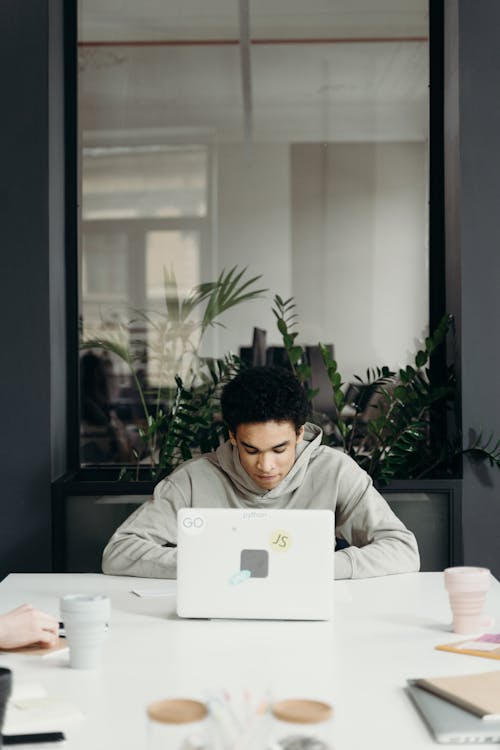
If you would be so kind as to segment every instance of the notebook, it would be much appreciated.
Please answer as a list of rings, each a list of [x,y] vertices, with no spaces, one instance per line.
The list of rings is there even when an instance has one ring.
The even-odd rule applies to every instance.
[[[185,508],[178,511],[177,588],[177,612],[180,617],[306,620],[326,620],[332,617],[335,536],[334,513],[327,510]]]
[[[406,691],[418,710],[436,741],[443,744],[455,744],[496,743],[500,742],[500,720],[485,721],[472,713],[416,685],[414,680],[408,680]]]
[[[422,679],[415,680],[417,685],[446,699],[475,714],[488,722],[492,720],[500,720],[500,670],[462,675]]]

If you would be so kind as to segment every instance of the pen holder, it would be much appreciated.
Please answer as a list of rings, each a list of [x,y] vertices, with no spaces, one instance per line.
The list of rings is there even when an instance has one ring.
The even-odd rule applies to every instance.
[[[198,750],[213,749],[213,730],[208,710],[204,703],[196,700],[181,698],[179,699],[168,699],[156,701],[148,705],[147,709],[148,725],[148,750]]]
[[[6,709],[11,692],[12,686],[12,673],[10,669],[4,668],[0,668],[0,749],[2,746],[2,732]]]
[[[315,700],[303,699],[293,699],[274,702],[270,708],[269,750],[333,750],[333,710],[330,704]]]

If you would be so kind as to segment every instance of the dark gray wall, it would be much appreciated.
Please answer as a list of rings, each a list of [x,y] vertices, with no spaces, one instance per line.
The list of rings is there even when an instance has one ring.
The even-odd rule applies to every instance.
[[[1,466],[0,503],[0,579],[9,571],[49,571],[51,564],[51,515],[50,484],[53,473],[64,464],[64,449],[52,443],[53,427],[64,424],[65,396],[64,390],[65,364],[62,303],[64,292],[64,245],[62,67],[62,0],[4,0],[0,4],[0,60],[2,103],[0,120],[0,313],[2,324],[0,410],[3,425],[0,432]],[[55,400],[53,391],[56,387],[61,389]],[[52,377],[59,372],[59,383]]]
[[[446,0],[445,91],[448,308],[455,313],[461,330],[459,355],[461,367],[462,407],[464,442],[466,447],[477,432],[500,434],[500,106],[499,90],[500,78],[500,2],[496,0]],[[500,472],[484,463],[476,464],[466,459],[464,464],[463,497],[464,553],[466,564],[488,565],[496,576],[500,577]]]

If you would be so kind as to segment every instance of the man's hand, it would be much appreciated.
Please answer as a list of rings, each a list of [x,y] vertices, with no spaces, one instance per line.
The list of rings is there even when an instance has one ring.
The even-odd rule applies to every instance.
[[[43,647],[51,647],[57,642],[58,634],[58,621],[50,615],[35,609],[31,605],[25,604],[5,614],[0,616],[0,648],[8,649],[26,646],[31,644],[38,643]]]

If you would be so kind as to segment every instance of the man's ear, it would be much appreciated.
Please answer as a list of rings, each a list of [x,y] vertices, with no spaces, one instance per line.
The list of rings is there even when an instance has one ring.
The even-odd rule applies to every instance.
[[[229,438],[232,445],[235,446],[237,445],[236,437],[234,433],[231,431],[229,431]]]
[[[297,434],[297,443],[302,441],[302,440],[304,436],[304,432],[305,430],[304,425],[302,425]]]

